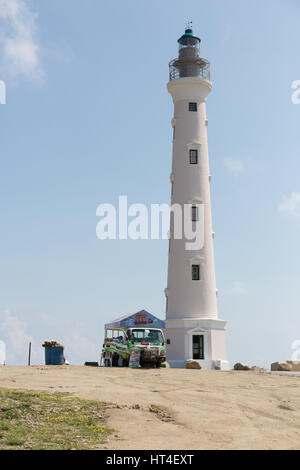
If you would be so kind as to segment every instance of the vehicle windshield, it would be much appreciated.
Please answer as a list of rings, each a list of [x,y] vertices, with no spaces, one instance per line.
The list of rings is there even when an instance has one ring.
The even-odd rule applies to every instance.
[[[136,342],[141,342],[154,343],[159,344],[164,342],[164,339],[161,331],[160,330],[150,329],[135,329],[131,331],[132,339]]]

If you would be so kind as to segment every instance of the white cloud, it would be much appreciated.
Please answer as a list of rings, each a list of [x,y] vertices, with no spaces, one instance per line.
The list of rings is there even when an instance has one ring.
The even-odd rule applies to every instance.
[[[299,218],[300,218],[300,193],[298,192],[294,192],[289,196],[283,196],[282,200],[279,204],[278,207],[278,211],[281,213],[285,213],[294,217]]]
[[[102,347],[100,341],[96,343],[82,333],[84,325],[79,322],[72,325],[63,332],[62,327],[53,318],[50,322],[50,317],[46,315],[41,316],[41,322],[42,332],[40,337],[29,334],[30,328],[30,324],[25,321],[18,316],[7,310],[0,312],[0,341],[4,341],[6,348],[6,363],[9,365],[27,365],[28,357],[29,342],[32,342],[32,347],[31,364],[44,364],[44,351],[42,344],[44,340],[56,340],[61,342],[65,347],[65,355],[71,364],[77,364],[82,365],[86,361],[90,361],[95,362],[100,360],[100,354]],[[47,337],[47,332],[51,328],[51,337]],[[54,329],[50,327],[56,325]]]
[[[230,288],[224,289],[222,289],[221,293],[229,295],[235,295],[242,296],[247,294],[247,291],[245,283],[240,281],[235,281]]]
[[[25,77],[31,80],[39,81],[43,77],[40,61],[40,48],[37,39],[37,15],[30,10],[27,4],[26,0],[0,0],[0,54],[1,58],[0,65],[0,74],[2,79]]]
[[[54,327],[59,325],[59,321],[53,316],[49,314],[45,313],[41,313],[40,315],[39,313],[39,319],[40,323],[44,326],[50,327]]]
[[[15,365],[18,364],[26,364],[28,354],[28,350],[29,342],[33,342],[33,338],[27,333],[27,323],[13,315],[9,311],[5,311],[2,313],[0,313],[0,339],[4,341],[6,345],[7,363]]]
[[[63,343],[66,347],[65,354],[71,364],[82,364],[85,362],[96,362],[100,360],[100,353],[102,345],[100,342],[97,344],[85,336],[80,332],[81,327],[79,323],[78,325],[68,331],[66,335],[63,339]]]
[[[238,159],[229,158],[225,158],[223,164],[224,162],[224,167],[234,174],[239,174],[244,172],[245,170],[245,166],[242,160]]]

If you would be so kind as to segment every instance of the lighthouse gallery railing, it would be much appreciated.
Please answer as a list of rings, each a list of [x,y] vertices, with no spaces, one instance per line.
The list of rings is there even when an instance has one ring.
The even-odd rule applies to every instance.
[[[170,81],[188,77],[196,77],[207,80],[210,80],[210,62],[204,59],[200,58],[195,60],[185,59],[176,59],[172,60],[169,64],[169,77]],[[185,73],[185,70],[188,70],[190,64],[194,70],[194,73]]]

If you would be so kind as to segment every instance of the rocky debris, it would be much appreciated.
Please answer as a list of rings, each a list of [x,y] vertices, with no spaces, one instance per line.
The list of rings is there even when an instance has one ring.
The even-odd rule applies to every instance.
[[[283,400],[278,406],[278,408],[283,410],[286,411],[295,411],[295,409],[290,405],[290,401]]]
[[[150,405],[149,407],[149,411],[152,413],[155,413],[160,420],[164,422],[171,422],[175,420],[169,415],[167,411],[159,407],[154,405]]]
[[[200,364],[196,361],[187,361],[186,364],[186,369],[196,369],[201,370],[202,368]]]
[[[271,365],[271,371],[278,371],[291,372],[293,369],[292,364],[288,363],[281,363],[277,362],[272,364]]]
[[[165,409],[155,405],[150,405],[148,409],[151,413],[155,413],[160,420],[164,422],[173,422],[174,420]],[[145,408],[138,404],[129,405],[129,404],[122,405],[112,404],[108,404],[105,408],[109,410],[109,409],[128,410],[138,410],[145,411]]]
[[[291,365],[293,373],[294,372],[300,372],[300,361],[293,361],[287,360],[289,361],[286,361],[288,365]]]
[[[240,363],[236,363],[234,366],[234,370],[237,371],[250,371],[251,369],[250,367],[244,364]]]
[[[234,367],[234,370],[239,371],[247,371],[260,372],[264,372],[264,369],[263,369],[258,366],[253,366],[251,367],[247,365],[240,363],[236,363]]]
[[[131,409],[134,409],[139,410],[140,409],[140,405],[138,404],[136,404],[132,406]]]

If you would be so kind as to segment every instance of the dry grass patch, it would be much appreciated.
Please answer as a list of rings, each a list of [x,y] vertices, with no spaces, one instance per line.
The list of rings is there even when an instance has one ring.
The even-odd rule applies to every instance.
[[[0,449],[32,450],[45,449],[62,450],[77,449],[92,449],[99,448],[107,442],[107,437],[115,431],[105,426],[104,412],[107,404],[95,401],[84,400],[61,393],[48,394],[43,392],[23,391],[18,391],[6,389],[0,389]]]

